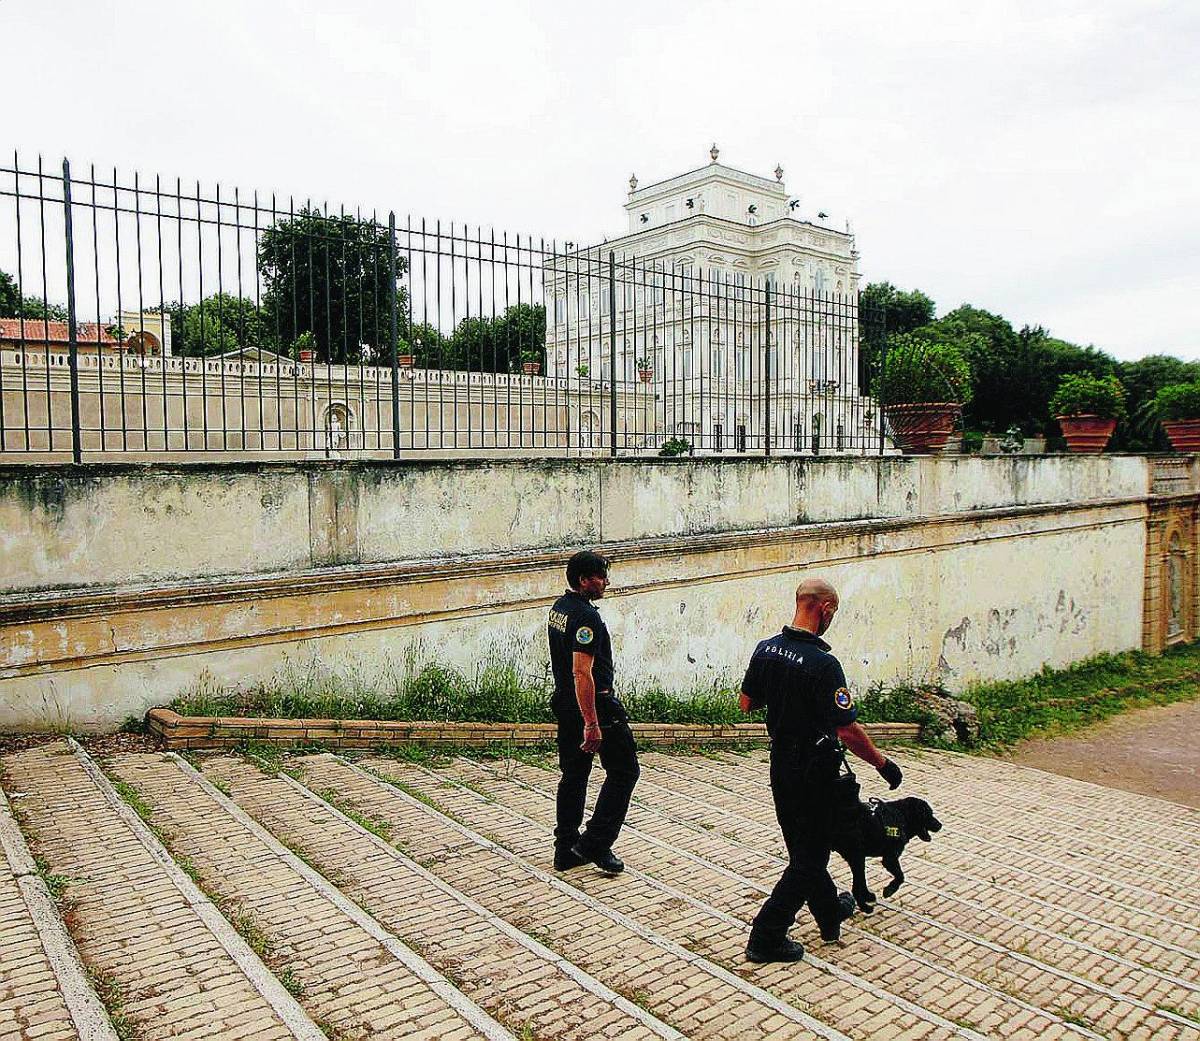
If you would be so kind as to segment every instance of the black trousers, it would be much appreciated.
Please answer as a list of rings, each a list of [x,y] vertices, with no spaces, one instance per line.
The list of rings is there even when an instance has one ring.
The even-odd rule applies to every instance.
[[[561,776],[557,792],[557,821],[555,831],[555,850],[563,853],[577,843],[585,853],[592,854],[611,849],[624,822],[634,787],[640,775],[635,742],[623,709],[615,699],[602,700],[598,695],[597,708],[603,736],[599,754],[605,776],[592,816],[581,833],[589,778],[595,755],[579,749],[583,738],[583,719],[574,700],[556,699],[553,706],[558,722],[557,746]]]
[[[797,756],[794,748],[772,747],[770,777],[776,813],[788,852],[789,864],[752,923],[753,937],[770,942],[782,938],[795,920],[796,915],[806,902],[819,927],[832,926],[840,920],[836,887],[827,869],[831,853],[831,831],[838,808],[839,792],[826,771],[812,769],[811,764]]]

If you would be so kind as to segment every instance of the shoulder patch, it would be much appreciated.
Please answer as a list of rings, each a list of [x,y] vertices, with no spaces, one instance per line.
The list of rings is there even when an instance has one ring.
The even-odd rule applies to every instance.
[[[834,694],[834,700],[837,707],[844,710],[851,708],[854,704],[853,697],[848,688],[842,687],[836,690]]]
[[[587,645],[593,642],[594,638],[594,632],[590,627],[584,626],[580,626],[576,633],[576,639],[579,644]]]

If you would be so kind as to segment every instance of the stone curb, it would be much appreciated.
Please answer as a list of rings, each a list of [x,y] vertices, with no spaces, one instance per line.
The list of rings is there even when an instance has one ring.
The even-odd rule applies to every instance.
[[[388,842],[345,814],[334,805],[288,774],[281,771],[278,777],[303,797],[313,802],[358,832],[363,839],[458,902],[483,918],[510,939],[548,961],[589,992],[611,1003],[646,1026],[649,1030],[666,1041],[686,1041],[685,1035],[626,998],[533,937],[523,932],[473,899],[455,889],[440,877],[410,858]]]
[[[0,845],[3,849],[59,987],[60,994],[81,1041],[118,1041],[118,1037],[102,1004],[90,984],[73,940],[68,933],[46,884],[37,872],[36,865],[3,792],[0,792]]]
[[[344,750],[376,748],[389,745],[416,744],[428,747],[476,748],[498,743],[522,747],[554,742],[558,728],[552,723],[405,722],[370,720],[286,719],[239,717],[185,717],[167,708],[154,708],[145,716],[149,731],[159,747],[170,750],[231,748],[249,742],[287,748],[317,744],[329,749]],[[632,723],[631,727],[638,743],[649,748],[679,744],[737,747],[768,741],[765,725],[759,723],[715,724]],[[864,725],[875,742],[918,739],[920,726],[915,723],[881,723]]]
[[[315,889],[322,897],[384,947],[392,957],[402,964],[490,1041],[512,1041],[514,1035],[482,1008],[460,991],[438,970],[379,923],[373,916],[351,900],[326,878],[286,847],[279,839],[215,786],[189,763],[173,754],[168,757],[183,774],[199,787],[237,823],[267,847],[271,852]]]
[[[72,737],[66,739],[73,754],[109,804],[129,827],[220,945],[237,965],[291,1035],[299,1041],[327,1041],[325,1035],[309,1018],[305,1011],[236,931],[216,906],[185,873],[149,827],[125,802],[99,767]]]

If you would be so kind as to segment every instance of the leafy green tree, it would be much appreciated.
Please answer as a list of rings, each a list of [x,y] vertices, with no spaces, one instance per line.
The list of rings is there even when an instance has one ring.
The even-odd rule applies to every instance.
[[[443,343],[440,357],[430,358],[430,365],[463,370],[490,372],[518,372],[521,364],[528,361],[544,362],[546,313],[543,305],[520,304],[510,306],[499,316],[463,319],[456,327],[449,340]]]
[[[947,336],[963,345],[972,371],[972,396],[964,412],[965,428],[999,433],[1017,425],[1026,436],[1054,431],[1049,406],[1050,399],[1063,376],[1078,373],[1104,376],[1114,372],[1115,360],[1092,347],[1081,347],[1050,336],[1044,328],[1026,326],[1018,332],[1002,316],[965,304],[920,330],[921,334],[935,338]]]
[[[870,374],[876,371],[882,345],[886,336],[907,333],[933,322],[935,313],[934,301],[919,290],[903,291],[888,282],[867,284],[860,293],[858,316],[860,335],[860,386],[868,386]]]
[[[510,371],[516,370],[521,362],[534,361],[544,364],[546,336],[546,310],[544,305],[519,304],[510,306],[498,319],[498,339],[506,354]]]
[[[1188,384],[1200,380],[1200,362],[1189,362],[1167,355],[1150,355],[1135,361],[1122,362],[1117,365],[1117,375],[1126,389],[1129,414],[1127,420],[1119,425],[1111,443],[1114,450],[1127,451],[1160,451],[1169,449],[1169,443],[1159,424],[1153,406],[1154,397],[1162,387],[1174,384]]]
[[[20,317],[21,295],[14,278],[0,269],[0,317]]]
[[[22,295],[15,279],[0,269],[0,317],[23,318],[34,320],[67,321],[68,313],[65,306],[46,302],[36,296]]]
[[[381,363],[390,356],[389,340],[391,295],[395,291],[401,324],[407,311],[407,292],[399,283],[408,266],[398,247],[394,252],[397,281],[391,284],[388,260],[392,253],[388,229],[380,223],[347,215],[326,215],[313,208],[278,221],[261,235],[257,260],[266,290],[264,308],[283,343],[292,344],[304,331],[314,334],[318,359],[335,363],[357,363],[363,356],[362,345],[368,345],[372,358]]]
[[[427,323],[406,324],[402,323],[399,333],[399,354],[414,355],[414,365],[419,368],[449,368],[454,366],[448,364],[448,350],[446,339],[436,327]],[[379,364],[384,365],[390,364],[390,356],[386,355],[379,360]]]
[[[212,356],[246,348],[280,349],[272,321],[272,315],[249,299],[223,293],[212,295],[193,305],[171,304],[166,309],[171,319],[174,354],[187,356]]]

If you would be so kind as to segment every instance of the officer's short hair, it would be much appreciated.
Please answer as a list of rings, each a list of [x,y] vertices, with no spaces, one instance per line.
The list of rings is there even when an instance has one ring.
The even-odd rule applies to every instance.
[[[569,587],[578,590],[581,579],[592,576],[601,576],[606,577],[609,569],[609,561],[603,556],[597,553],[589,551],[580,551],[571,556],[567,564],[566,571],[566,576]]]

